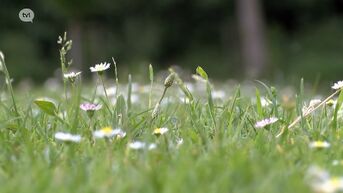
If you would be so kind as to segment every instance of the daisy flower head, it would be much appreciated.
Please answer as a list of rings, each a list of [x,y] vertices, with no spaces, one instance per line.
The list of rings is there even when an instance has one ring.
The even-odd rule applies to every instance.
[[[90,67],[91,72],[98,72],[96,73],[100,74],[104,71],[110,68],[110,63],[105,62],[103,63],[97,64],[93,67]]]
[[[325,148],[329,148],[331,146],[330,143],[329,143],[326,141],[314,141],[309,143],[309,147],[315,149],[315,148],[319,149],[318,148],[322,149]]]
[[[155,149],[158,146],[154,143],[148,144],[144,142],[139,141],[135,141],[130,143],[129,142],[128,147],[131,149],[138,150],[142,149],[146,149],[147,148],[149,150]]]
[[[338,90],[343,88],[343,81],[339,81],[335,83],[332,87],[332,89],[337,90]]]
[[[75,135],[68,133],[60,132],[56,132],[54,136],[56,140],[67,142],[72,142],[79,143],[81,140],[81,136],[79,135]]]
[[[168,132],[169,129],[164,127],[162,128],[158,128],[154,129],[153,134],[157,136],[163,135],[167,132]]]
[[[314,192],[326,193],[330,193],[341,192],[343,189],[343,177],[331,176],[329,172],[317,166],[311,166],[308,170],[305,176],[305,180],[307,181]]]
[[[64,78],[67,79],[72,83],[74,83],[76,79],[81,73],[82,72],[75,72],[77,73],[73,72],[68,73],[64,74]]]
[[[100,130],[95,131],[93,132],[93,136],[96,138],[108,138],[115,137],[115,135],[118,139],[123,138],[126,136],[126,132],[125,132],[120,129],[113,129],[110,127],[105,127]]]
[[[84,103],[83,102],[80,106],[80,107],[83,111],[87,111],[86,112],[90,119],[91,118],[92,118],[94,114],[94,112],[101,109],[102,107],[102,105],[100,104]]]
[[[274,123],[278,121],[278,118],[274,117],[270,117],[272,118],[269,118],[256,122],[255,127],[258,128],[262,128],[266,126]]]

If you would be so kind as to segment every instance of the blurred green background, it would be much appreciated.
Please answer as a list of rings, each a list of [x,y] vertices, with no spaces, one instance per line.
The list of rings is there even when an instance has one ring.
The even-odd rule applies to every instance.
[[[39,83],[53,75],[55,70],[59,68],[59,58],[57,37],[67,31],[69,36],[73,41],[73,49],[70,55],[74,60],[73,66],[87,74],[90,66],[105,61],[110,62],[113,55],[122,73],[147,71],[148,64],[152,63],[156,69],[165,69],[174,64],[186,70],[193,71],[197,65],[203,66],[214,79],[237,79],[256,78],[274,80],[284,80],[302,77],[308,80],[332,81],[342,79],[343,69],[343,0],[289,0],[285,1],[265,0],[159,0],[141,1],[113,0],[1,0],[0,13],[0,49],[4,52],[9,70],[17,83],[23,80],[30,80]],[[24,23],[19,20],[18,13],[22,8],[31,8],[35,13],[34,23]]]

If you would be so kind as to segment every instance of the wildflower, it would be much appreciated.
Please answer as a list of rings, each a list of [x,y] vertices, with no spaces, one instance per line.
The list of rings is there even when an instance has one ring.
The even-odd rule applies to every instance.
[[[165,128],[156,128],[153,132],[154,135],[159,136],[165,134],[167,132],[168,132],[169,129],[164,127]]]
[[[309,146],[311,148],[328,148],[330,147],[330,143],[329,143],[325,141],[314,141],[310,143]]]
[[[85,111],[95,111],[101,109],[102,105],[98,104],[84,103],[80,105],[80,108]]]
[[[54,138],[61,141],[70,142],[75,142],[77,143],[81,141],[81,136],[79,135],[75,135],[68,133],[61,132],[57,132],[54,137],[56,137]]]
[[[110,63],[108,63],[104,62],[104,63],[97,64],[93,67],[90,67],[91,72],[96,72],[101,73],[106,70],[110,68]]]
[[[88,116],[90,117],[88,118],[92,118],[94,114],[94,112],[101,109],[102,105],[98,104],[86,103],[84,103],[80,105],[80,108],[85,111],[86,111]]]
[[[93,132],[93,136],[96,138],[106,138],[104,137],[108,138],[115,137],[115,135],[118,139],[120,138],[124,138],[126,136],[126,132],[125,132],[120,129],[113,129],[110,127],[105,127],[100,130],[95,131]]]
[[[272,118],[269,118],[256,122],[255,127],[258,128],[262,128],[266,126],[274,123],[278,121],[278,118],[274,117],[270,117]]]
[[[73,72],[69,72],[71,73],[64,74],[64,78],[67,79],[72,83],[74,83],[76,78],[82,73],[80,72],[75,72],[77,73]]]
[[[330,193],[341,191],[343,190],[343,177],[333,177],[319,184],[317,184],[316,189],[317,192]]]
[[[128,144],[128,147],[131,149],[140,150],[138,149],[143,149],[147,148],[149,150],[155,149],[158,146],[155,143],[147,144],[144,142],[138,141],[134,141],[136,142],[132,142]]]
[[[338,90],[342,88],[343,88],[343,81],[339,81],[335,83],[332,87],[332,89]]]
[[[316,166],[311,166],[308,170],[306,174],[305,178],[308,182],[314,192],[327,193],[332,193],[336,192],[341,191],[343,190],[343,177],[331,177],[329,173],[325,170]]]

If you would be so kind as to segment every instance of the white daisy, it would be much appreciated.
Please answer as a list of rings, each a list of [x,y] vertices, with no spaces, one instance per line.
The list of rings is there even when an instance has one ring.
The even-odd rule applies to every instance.
[[[75,72],[77,73],[73,72],[68,73],[64,74],[64,78],[67,79],[72,83],[74,83],[76,79],[81,73],[82,72]]]
[[[274,123],[278,121],[278,118],[274,117],[270,117],[272,118],[269,118],[256,122],[255,127],[258,128],[262,128],[266,126]]]
[[[164,127],[162,128],[158,128],[154,129],[153,134],[157,136],[165,134],[167,132],[168,132],[169,129]]]
[[[332,87],[332,89],[338,90],[339,89],[343,88],[343,81],[339,81],[335,83]]]
[[[106,70],[110,68],[110,63],[108,63],[104,62],[104,63],[97,64],[93,67],[90,67],[91,72],[101,72]]]
[[[126,136],[126,132],[125,132],[120,129],[113,129],[110,127],[105,127],[100,130],[98,130],[93,132],[93,136],[96,138],[106,138],[104,137],[109,138],[117,136],[115,137],[119,138],[124,138]]]
[[[76,78],[77,76],[81,74],[81,72],[78,72],[74,73],[76,72],[72,72],[64,74],[64,78],[68,79],[71,78]]]
[[[329,143],[325,141],[312,141],[314,142],[310,142],[309,145],[310,148],[328,148],[330,147],[330,143]]]
[[[75,142],[77,143],[81,141],[81,136],[79,135],[75,135],[68,133],[61,132],[57,132],[54,137],[56,137],[54,138],[61,141],[70,142]]]
[[[150,150],[154,149],[158,146],[154,143],[148,144],[144,142],[139,141],[135,141],[130,143],[129,142],[128,147],[131,149],[137,150],[142,149],[148,148],[146,149]]]
[[[330,193],[339,192],[343,190],[343,177],[333,177],[325,170],[316,166],[311,166],[308,170],[306,175],[305,178],[308,182],[314,192],[326,193]]]

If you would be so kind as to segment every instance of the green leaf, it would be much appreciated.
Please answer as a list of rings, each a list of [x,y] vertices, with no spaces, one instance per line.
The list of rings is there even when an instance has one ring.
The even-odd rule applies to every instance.
[[[208,80],[208,76],[206,72],[204,71],[202,67],[198,66],[196,69],[196,73],[203,78],[203,79]]]
[[[43,99],[36,99],[34,102],[40,109],[41,110],[46,113],[50,115],[55,116],[57,112],[57,109],[54,103],[50,101]]]

